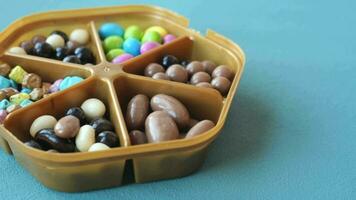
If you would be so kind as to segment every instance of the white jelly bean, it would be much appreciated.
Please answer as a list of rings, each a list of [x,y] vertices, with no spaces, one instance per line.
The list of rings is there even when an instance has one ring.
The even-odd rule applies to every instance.
[[[95,143],[95,131],[93,127],[89,125],[85,125],[80,128],[78,135],[77,135],[75,140],[76,146],[79,151],[84,152],[88,151],[91,146]]]
[[[92,145],[91,145],[88,151],[91,152],[96,151],[100,151],[109,149],[111,148],[106,145],[102,143],[96,143]]]
[[[13,47],[9,49],[8,52],[11,53],[21,55],[27,55],[26,51],[22,48],[20,47]]]
[[[49,128],[53,129],[57,121],[53,116],[49,115],[42,115],[34,120],[30,128],[30,133],[32,137],[35,137],[36,133],[41,130],[44,129]]]
[[[82,103],[81,108],[84,112],[87,118],[90,120],[97,118],[103,117],[106,111],[106,108],[103,102],[98,99],[94,98],[90,98],[92,99],[88,99]]]
[[[63,47],[65,44],[65,43],[64,39],[60,36],[56,34],[52,34],[54,35],[50,35],[46,40],[46,43],[50,44],[53,48]]]
[[[90,38],[88,31],[84,29],[77,29],[73,31],[70,36],[70,40],[73,41],[80,43],[82,45],[84,45],[88,43],[89,41],[89,36]]]

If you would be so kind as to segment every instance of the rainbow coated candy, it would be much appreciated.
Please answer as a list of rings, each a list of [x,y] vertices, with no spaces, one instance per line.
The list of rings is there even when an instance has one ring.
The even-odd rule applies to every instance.
[[[106,54],[106,56],[107,60],[111,62],[114,58],[120,55],[125,53],[126,52],[122,49],[114,49],[110,51]]]
[[[2,89],[7,88],[11,86],[11,81],[8,79],[2,76],[0,76],[0,89]]]
[[[102,25],[99,30],[99,34],[102,39],[104,39],[110,36],[114,36],[113,35],[122,37],[124,33],[124,29],[119,25],[115,23],[106,23]]]
[[[106,54],[106,58],[109,62],[116,63],[121,63],[126,61],[134,57],[147,52],[163,44],[166,44],[176,39],[176,36],[169,34],[167,30],[163,27],[159,26],[151,26],[144,30],[137,25],[130,25],[124,29],[121,25],[114,23],[110,22],[108,23],[104,23],[99,29],[99,34],[102,41],[102,45],[104,50]]]
[[[27,73],[21,66],[17,66],[15,67],[10,71],[9,78],[13,80],[17,83],[21,84],[23,80],[24,77]]]
[[[138,56],[140,53],[140,49],[141,45],[140,41],[134,38],[130,38],[126,39],[123,45],[123,47],[124,51],[134,56]]]
[[[21,102],[27,99],[30,99],[30,95],[26,93],[20,93],[10,96],[10,102],[13,104],[19,105]]]

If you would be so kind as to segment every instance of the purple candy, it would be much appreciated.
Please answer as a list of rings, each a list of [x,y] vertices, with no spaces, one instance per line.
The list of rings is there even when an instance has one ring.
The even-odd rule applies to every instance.
[[[50,85],[49,92],[52,93],[59,91],[59,87],[61,83],[63,80],[64,79],[60,79],[56,80],[51,86]]]
[[[155,48],[159,46],[160,46],[160,44],[156,42],[152,42],[150,41],[148,42],[147,42],[142,45],[140,50],[141,54],[146,53],[144,52],[150,51],[150,50]]]
[[[0,124],[2,124],[7,116],[7,112],[4,110],[0,110]]]
[[[124,62],[134,57],[135,56],[130,55],[132,54],[125,53],[123,54],[122,54],[114,58],[112,62],[114,64],[119,64]]]
[[[171,34],[168,34],[164,36],[164,44],[170,43],[171,42],[177,38],[177,37]]]

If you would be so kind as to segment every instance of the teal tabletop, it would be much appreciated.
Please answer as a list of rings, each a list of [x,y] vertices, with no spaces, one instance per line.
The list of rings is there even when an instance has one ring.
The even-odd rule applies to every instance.
[[[356,199],[356,38],[356,1],[348,0],[333,1],[307,0],[253,0],[249,1],[231,0],[213,1],[202,0],[186,1],[178,0],[166,1],[154,0],[148,1],[108,0],[104,1],[92,0],[63,1],[57,0],[1,0],[0,14],[1,12],[0,30],[3,30],[16,19],[37,12],[64,9],[131,4],[152,4],[173,10],[189,18],[191,27],[204,32],[210,28],[224,35],[240,45],[246,53],[247,61],[242,79],[232,105],[223,131],[210,147],[208,156],[202,168],[196,173],[183,178],[140,184],[131,184],[120,187],[81,193],[63,193],[46,188],[18,164],[12,156],[0,152],[0,199],[77,199],[218,199]]]

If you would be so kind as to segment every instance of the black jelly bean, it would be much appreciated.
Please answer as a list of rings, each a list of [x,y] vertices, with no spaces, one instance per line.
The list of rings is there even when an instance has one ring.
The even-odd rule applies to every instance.
[[[99,119],[94,119],[91,123],[90,125],[94,128],[96,135],[97,135],[102,132],[107,131],[114,131],[114,127],[112,123],[110,121],[103,118],[97,118]]]
[[[81,63],[80,59],[76,56],[74,55],[70,55],[72,56],[68,56],[63,59],[63,62],[71,63],[80,64],[81,64]]]
[[[163,57],[162,62],[163,63],[161,63],[163,67],[167,68],[172,65],[174,64],[178,64],[179,62],[179,61],[175,56],[171,55],[167,55]]]
[[[80,59],[82,64],[86,64],[89,63],[94,64],[95,62],[95,58],[92,52],[89,48],[84,47],[80,47],[75,49],[74,54]]]
[[[43,150],[55,149],[56,150],[59,152],[74,152],[75,150],[75,144],[72,140],[68,139],[61,138],[56,135],[53,129],[42,129],[36,134],[35,139],[43,148]]]
[[[31,140],[24,143],[24,144],[30,147],[42,150],[42,148],[40,144],[33,140]]]
[[[68,109],[68,111],[66,112],[66,116],[71,115],[77,117],[80,121],[81,126],[86,124],[87,123],[85,114],[83,110],[81,108],[77,107],[75,107]]]
[[[51,45],[45,42],[39,42],[35,44],[34,49],[34,54],[38,56],[47,58],[51,58],[55,55],[54,54],[55,51]]]
[[[68,36],[68,35],[62,31],[56,30],[54,31],[49,35],[51,35],[56,34],[62,37],[66,43],[69,39]]]
[[[103,131],[97,136],[96,141],[97,142],[103,143],[112,148],[113,147],[118,147],[120,143],[119,144],[119,139],[117,135],[114,132],[110,131]]]
[[[60,48],[56,48],[56,50],[55,59],[59,60],[63,60],[64,58],[68,56],[68,52],[69,52],[68,48],[64,47],[58,47]]]
[[[188,60],[183,60],[182,62],[181,60],[181,65],[185,67],[191,62]]]

